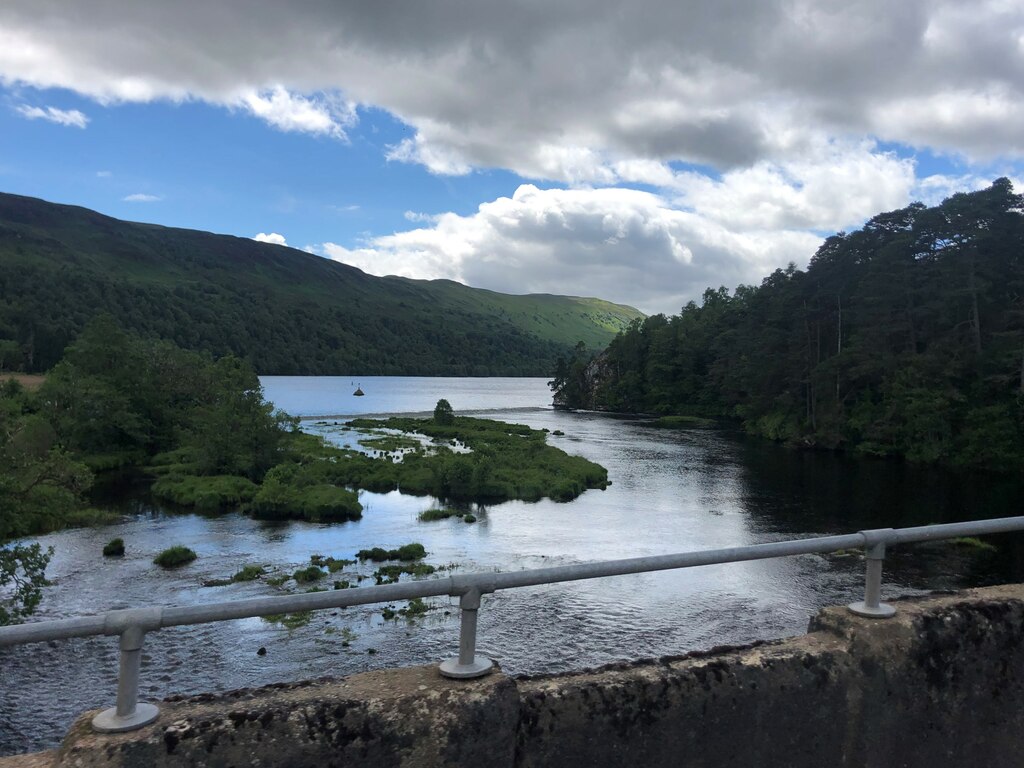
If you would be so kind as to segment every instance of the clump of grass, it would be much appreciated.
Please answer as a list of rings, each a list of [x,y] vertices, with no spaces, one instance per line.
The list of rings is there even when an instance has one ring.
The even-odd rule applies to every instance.
[[[471,513],[469,513],[463,516],[463,521],[467,523],[475,523],[477,520],[476,516]]]
[[[193,561],[197,558],[196,552],[186,547],[177,545],[164,550],[152,561],[157,565],[166,568],[171,568],[183,565]]]
[[[413,598],[408,602],[407,606],[399,610],[399,614],[410,620],[419,616],[425,615],[431,608],[422,598]]]
[[[115,538],[106,544],[103,548],[102,552],[104,557],[110,557],[123,556],[125,551],[125,546],[122,538]]]
[[[313,554],[310,559],[311,564],[320,567],[326,567],[331,574],[336,573],[344,568],[355,564],[356,560],[344,559],[339,559],[317,554]]]
[[[156,480],[151,488],[155,496],[179,505],[192,507],[203,512],[218,512],[237,507],[252,500],[257,493],[257,486],[247,478],[229,475],[205,476],[171,473]]]
[[[258,580],[265,574],[265,567],[257,565],[247,565],[231,576],[231,582],[246,582]]]
[[[426,551],[421,543],[411,543],[389,551],[379,547],[361,550],[355,554],[359,560],[369,560],[373,562],[381,562],[393,560],[408,562],[420,559],[426,556]]]
[[[438,570],[435,566],[424,563],[410,563],[412,564],[390,565],[383,566],[374,571],[374,577],[377,585],[386,584],[397,583],[401,575],[405,574],[417,577],[429,575],[434,573]]]
[[[988,551],[992,552],[997,551],[997,547],[991,543],[975,537],[962,537],[951,540],[952,544],[962,547],[969,548],[979,551]]]
[[[300,628],[309,624],[312,618],[312,611],[304,611],[286,614],[274,614],[261,617],[265,622],[279,624],[291,631]]]
[[[435,508],[426,510],[418,515],[418,520],[426,522],[448,519],[452,517],[458,517],[463,513],[450,509],[439,509]]]
[[[298,583],[311,583],[319,580],[325,577],[326,573],[319,567],[312,565],[305,568],[297,570],[292,574],[292,578]]]
[[[282,574],[280,575],[271,577],[266,580],[266,583],[271,586],[276,587],[281,586],[288,581],[290,577],[286,574]]]
[[[410,437],[401,436],[385,435],[385,436],[369,438],[358,441],[360,445],[366,448],[391,453],[402,450],[420,448],[420,442]]]

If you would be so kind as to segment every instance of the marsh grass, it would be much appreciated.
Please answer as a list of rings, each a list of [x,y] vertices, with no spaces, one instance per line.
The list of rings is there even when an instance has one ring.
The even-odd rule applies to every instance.
[[[197,559],[196,553],[192,550],[181,545],[177,545],[164,550],[155,557],[153,562],[157,565],[164,568],[171,568],[180,566],[191,562]]]

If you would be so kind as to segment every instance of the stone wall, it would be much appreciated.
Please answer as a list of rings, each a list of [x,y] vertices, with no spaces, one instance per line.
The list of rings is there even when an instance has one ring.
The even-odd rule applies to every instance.
[[[341,679],[278,686],[165,702],[157,723],[130,734],[103,736],[90,732],[88,713],[72,729],[60,750],[45,759],[60,766],[400,766],[533,767],[622,766],[668,767],[773,766],[820,768],[824,766],[1019,766],[1024,748],[1024,585],[1011,585],[899,602],[896,618],[884,620],[859,619],[842,608],[827,608],[812,620],[808,634],[797,638],[555,676],[513,679],[497,673],[477,681],[445,681],[432,666],[378,671]]]

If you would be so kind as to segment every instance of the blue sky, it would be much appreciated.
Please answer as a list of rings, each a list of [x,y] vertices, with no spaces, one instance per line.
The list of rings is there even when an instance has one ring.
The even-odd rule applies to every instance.
[[[793,2],[782,5],[734,0],[717,5],[653,0],[641,16],[627,6],[570,1],[553,7],[480,1],[471,8],[447,0],[393,14],[385,5],[338,7],[333,4],[182,0],[173,6],[155,2],[11,0],[0,7],[0,190],[85,206],[119,218],[283,241],[379,274],[452,279],[495,290],[593,295],[655,311],[673,312],[709,285],[749,283],[792,261],[805,265],[823,236],[919,198],[931,204],[956,191],[980,188],[999,176],[1024,178],[1024,9],[1001,0],[886,3]]]

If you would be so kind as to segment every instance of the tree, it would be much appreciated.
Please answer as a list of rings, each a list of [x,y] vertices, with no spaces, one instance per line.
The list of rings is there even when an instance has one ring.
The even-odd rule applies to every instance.
[[[439,399],[436,404],[433,415],[434,422],[439,425],[446,426],[450,425],[454,423],[454,412],[449,402],[445,399]]]
[[[47,585],[45,570],[53,553],[52,547],[44,551],[38,543],[26,545],[17,545],[0,548],[0,592],[4,592],[4,597],[0,598],[0,626],[19,622],[32,613],[38,605],[42,596],[42,588]]]

